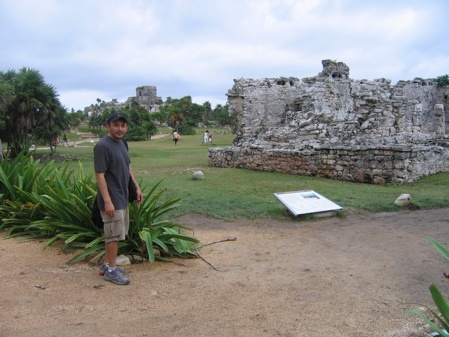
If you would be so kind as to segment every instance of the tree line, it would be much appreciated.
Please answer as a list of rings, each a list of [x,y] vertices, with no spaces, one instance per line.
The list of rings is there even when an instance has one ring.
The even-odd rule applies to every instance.
[[[223,127],[227,126],[234,129],[235,125],[235,121],[229,115],[227,104],[223,106],[218,104],[213,110],[209,101],[201,104],[193,103],[190,95],[179,99],[168,97],[162,102],[157,112],[150,112],[144,107],[135,102],[118,109],[112,108],[104,101],[97,99],[97,103],[91,105],[89,109],[89,113],[81,111],[74,112],[78,120],[88,122],[89,128],[100,130],[104,125],[107,118],[111,113],[118,112],[125,113],[130,119],[131,127],[127,134],[127,139],[133,141],[148,140],[153,135],[157,133],[157,127],[162,125],[171,127],[178,132],[184,135],[191,135],[195,134],[195,128],[201,125],[206,127],[215,126]]]
[[[56,151],[58,140],[63,133],[73,127],[78,127],[81,123],[85,123],[92,129],[101,129],[105,124],[107,117],[114,112],[120,112],[126,114],[130,119],[131,127],[127,135],[128,139],[134,141],[148,140],[153,135],[157,133],[157,127],[161,125],[172,127],[182,134],[187,135],[195,133],[195,127],[200,125],[209,126],[228,126],[234,129],[235,121],[229,116],[227,104],[223,106],[218,104],[213,110],[210,103],[206,102],[202,105],[193,103],[191,97],[187,96],[179,99],[168,97],[160,106],[158,112],[150,112],[144,107],[135,102],[117,110],[109,107],[106,102],[98,99],[96,103],[91,105],[90,113],[81,110],[68,112],[66,108],[61,104],[55,87],[45,82],[44,78],[38,70],[24,67],[18,70],[10,70],[0,73],[0,151],[2,142],[6,143],[8,152],[11,157],[15,157],[22,151],[27,152],[32,144],[44,144],[49,146],[52,153]]]

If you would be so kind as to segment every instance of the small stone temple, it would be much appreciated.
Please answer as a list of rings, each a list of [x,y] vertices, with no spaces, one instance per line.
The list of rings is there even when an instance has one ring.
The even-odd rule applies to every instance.
[[[134,102],[138,103],[139,105],[144,107],[150,112],[156,112],[163,103],[161,97],[157,96],[157,90],[156,86],[146,85],[148,86],[141,86],[136,88],[136,96],[127,97],[129,98],[124,102],[120,102],[116,99],[112,99],[112,101],[104,103],[104,106],[115,109],[120,109],[132,104]],[[92,106],[89,106],[84,109],[85,113],[93,110]]]
[[[449,86],[439,87],[436,80],[416,78],[411,81],[400,81],[394,86],[390,80],[383,78],[372,80],[354,80],[349,78],[349,67],[344,63],[323,59],[323,71],[316,76],[300,79],[292,77],[286,78],[242,79],[234,80],[234,84],[227,94],[230,114],[237,120],[237,134],[232,146],[224,148],[210,148],[209,153],[209,164],[214,166],[239,168],[323,177],[356,182],[380,184],[391,182],[401,184],[414,181],[425,176],[449,170],[449,139],[446,135],[448,116],[447,108]]]
[[[159,107],[162,103],[161,97],[157,96],[157,90],[156,86],[141,86],[136,88],[136,97],[129,97],[125,103],[127,105],[133,103],[131,102],[136,102],[140,105],[145,107],[151,112],[157,111]]]

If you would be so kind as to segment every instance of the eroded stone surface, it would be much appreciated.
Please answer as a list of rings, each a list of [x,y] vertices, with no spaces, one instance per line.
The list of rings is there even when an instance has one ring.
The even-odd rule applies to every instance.
[[[349,67],[341,62],[323,60],[323,70],[318,76],[301,79],[293,78],[238,79],[227,93],[230,113],[237,121],[238,127],[233,147],[209,150],[209,164],[224,167],[241,167],[258,170],[327,177],[337,179],[379,184],[387,182],[403,183],[416,180],[423,176],[449,170],[448,153],[448,139],[445,132],[447,116],[445,109],[449,87],[438,88],[436,80],[416,78],[412,81],[401,81],[392,86],[390,80],[383,78],[372,80],[353,80],[349,78]]]

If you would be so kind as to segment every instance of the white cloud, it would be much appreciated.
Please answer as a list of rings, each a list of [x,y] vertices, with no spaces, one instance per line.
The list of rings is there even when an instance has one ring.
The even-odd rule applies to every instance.
[[[69,111],[73,108],[76,110],[84,108],[86,106],[97,103],[97,99],[100,98],[101,100],[110,101],[114,97],[108,97],[108,93],[99,91],[89,90],[59,90],[59,96],[60,100],[63,104]],[[79,106],[80,102],[88,102],[90,103],[82,107]]]
[[[233,86],[233,79],[242,77],[313,76],[321,71],[321,59],[335,59],[346,63],[351,68],[351,77],[356,79],[386,77],[395,80],[419,77],[435,77],[447,73],[449,68],[449,46],[445,42],[449,32],[446,22],[446,15],[449,11],[449,2],[442,0],[427,2],[411,0],[386,1],[326,0],[230,0],[226,1],[192,0],[100,0],[96,1],[80,0],[42,0],[38,3],[30,0],[5,0],[0,3],[0,43],[8,48],[1,48],[2,71],[25,66],[37,69],[59,90],[62,103],[68,107],[82,108],[96,102],[96,98],[104,99],[133,96],[137,85],[156,85],[160,96],[178,98],[188,95],[197,100],[226,103],[225,93]]]

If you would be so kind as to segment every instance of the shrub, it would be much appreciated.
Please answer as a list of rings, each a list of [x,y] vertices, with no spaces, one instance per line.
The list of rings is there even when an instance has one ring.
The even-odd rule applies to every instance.
[[[446,74],[446,75],[441,76],[437,77],[437,83],[438,87],[441,87],[449,85],[449,75]]]
[[[26,239],[45,239],[44,248],[62,239],[65,249],[79,249],[83,250],[68,262],[76,262],[86,258],[97,260],[104,256],[103,229],[95,226],[91,218],[93,202],[97,192],[97,187],[91,176],[85,175],[81,164],[77,175],[67,169],[68,165],[64,163],[56,167],[53,161],[42,165],[30,155],[22,153],[10,163],[4,161],[0,167],[0,229],[5,229],[9,231],[7,238],[22,236]],[[174,198],[162,200],[165,190],[157,191],[160,182],[152,187],[148,193],[142,188],[145,198],[142,205],[132,204],[130,208],[130,235],[119,246],[119,253],[123,253],[148,257],[149,261],[164,260],[169,256],[194,257],[192,245],[199,241],[183,234],[182,231],[189,229],[182,226],[162,219],[178,205],[179,199]],[[155,257],[155,250],[162,252],[160,257]]]

